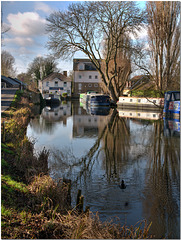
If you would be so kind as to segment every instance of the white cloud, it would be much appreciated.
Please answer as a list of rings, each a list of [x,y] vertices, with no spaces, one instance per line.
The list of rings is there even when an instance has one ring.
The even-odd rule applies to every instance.
[[[42,11],[46,13],[51,13],[53,10],[46,4],[42,2],[35,2],[35,11],[39,11],[38,10]]]
[[[7,39],[9,38],[4,39],[4,42],[7,43],[11,43],[19,45],[24,47],[27,46],[32,46],[30,45],[34,44],[34,40],[33,39],[29,37],[24,37],[26,38],[22,37],[14,37],[16,38]]]
[[[45,28],[46,20],[40,17],[37,13],[33,12],[29,12],[21,13],[20,12],[17,14],[9,14],[7,18],[9,22],[11,30],[11,32],[15,35],[28,36],[32,36],[41,35],[45,34]]]
[[[136,36],[132,34],[130,34],[131,39],[134,40],[139,39],[143,39],[147,38],[148,33],[147,32],[147,27],[145,26],[143,27],[141,27],[139,31],[137,29],[136,34]]]

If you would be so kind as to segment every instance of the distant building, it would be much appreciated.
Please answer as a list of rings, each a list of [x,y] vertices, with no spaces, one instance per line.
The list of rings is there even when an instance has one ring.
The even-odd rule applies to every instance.
[[[67,93],[67,96],[71,96],[71,80],[68,76],[67,78],[67,73],[65,70],[63,74],[59,73],[52,73],[42,80],[43,81],[39,80],[39,81],[38,87],[42,95],[49,94],[56,94],[62,96],[63,93]]]
[[[99,92],[101,91],[101,89],[100,85],[102,81],[99,73],[96,69],[92,62],[91,63],[90,59],[73,59],[74,80],[73,91],[75,97],[77,97],[81,94],[79,93],[84,93],[88,91],[92,91]]]
[[[132,78],[126,81],[126,84],[124,89],[123,94],[126,95],[130,92],[128,91],[135,90],[144,90],[149,89],[152,85],[153,87],[154,83],[150,81],[150,77],[146,75],[138,75],[140,76],[135,76]]]

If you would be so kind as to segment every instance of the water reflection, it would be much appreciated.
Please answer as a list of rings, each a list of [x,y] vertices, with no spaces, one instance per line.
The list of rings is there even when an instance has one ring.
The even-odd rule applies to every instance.
[[[56,179],[60,177],[72,178],[72,192],[73,206],[75,203],[77,189],[81,189],[85,198],[85,205],[89,205],[92,211],[99,211],[101,220],[106,220],[110,217],[117,216],[120,218],[121,222],[130,225],[145,218],[152,223],[151,233],[157,238],[166,237],[174,238],[179,237],[179,204],[180,200],[179,196],[180,182],[180,141],[179,134],[175,134],[175,130],[168,128],[174,124],[167,124],[160,119],[161,114],[155,115],[141,112],[134,117],[133,113],[119,112],[115,109],[89,109],[81,107],[78,102],[70,103],[64,106],[60,105],[58,109],[44,109],[40,117],[32,120],[29,126],[27,135],[31,136],[33,132],[40,140],[37,144],[51,148],[52,155],[49,161],[52,176]],[[118,188],[123,178],[127,186],[125,190]]]
[[[148,219],[150,219],[153,223],[152,229],[154,229],[154,232],[158,238],[162,238],[165,236],[168,238],[178,238],[179,234],[179,211],[180,197],[179,199],[180,191],[180,154],[179,141],[175,141],[176,139],[170,137],[164,136],[164,129],[163,122],[156,122],[154,125],[154,129],[153,136],[154,144],[151,153],[151,157],[149,162],[149,166],[146,177],[145,182],[144,198],[143,202],[144,212]]]
[[[64,102],[64,103],[58,106],[47,106],[42,110],[41,115],[34,119],[30,121],[30,125],[33,130],[38,133],[46,132],[50,134],[53,134],[56,130],[57,126],[56,121],[57,123],[62,122],[66,127],[67,122],[67,118],[71,116],[71,102]]]

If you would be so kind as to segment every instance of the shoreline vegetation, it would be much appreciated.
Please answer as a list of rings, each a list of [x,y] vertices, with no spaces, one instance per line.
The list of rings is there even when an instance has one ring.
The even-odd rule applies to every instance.
[[[2,157],[1,164],[1,239],[26,239],[30,238],[41,239],[138,239],[153,238],[149,234],[150,225],[145,221],[138,223],[134,226],[128,227],[124,225],[107,222],[102,223],[99,219],[98,213],[95,215],[88,210],[84,212],[78,207],[71,207],[70,181],[61,178],[57,183],[49,176],[48,161],[49,151],[44,148],[41,152],[35,154],[34,147],[34,143],[29,140],[26,136],[26,131],[29,120],[39,114],[39,107],[42,102],[40,93],[36,91],[24,90],[26,91],[18,91],[15,97],[10,109],[2,113],[1,120],[1,147]]]

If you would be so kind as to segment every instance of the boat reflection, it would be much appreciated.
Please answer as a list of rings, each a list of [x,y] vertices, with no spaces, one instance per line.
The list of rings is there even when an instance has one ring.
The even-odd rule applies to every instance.
[[[80,102],[80,106],[84,109],[86,110],[87,114],[94,115],[100,115],[104,116],[109,115],[111,107],[109,106],[93,106]]]
[[[167,136],[175,136],[180,137],[180,121],[176,119],[164,119],[164,135]]]
[[[60,121],[67,118],[67,117],[71,116],[71,102],[67,102],[67,103],[59,105],[60,106],[56,106],[50,105],[52,106],[46,106],[42,111],[42,112],[41,116],[45,119],[49,121],[54,121],[52,122],[59,121]]]
[[[157,120],[161,118],[162,116],[161,112],[147,111],[138,110],[132,109],[118,109],[118,112],[120,117],[131,118],[143,119],[152,120]]]

